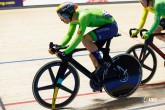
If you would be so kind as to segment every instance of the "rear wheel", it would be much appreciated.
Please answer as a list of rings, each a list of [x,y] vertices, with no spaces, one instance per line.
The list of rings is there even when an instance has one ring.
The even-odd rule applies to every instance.
[[[80,80],[79,82],[79,77],[77,72],[72,65],[68,64],[65,72],[64,75],[63,79],[57,78],[57,74],[62,63],[61,61],[54,61],[47,64],[40,68],[38,72],[36,74],[33,81],[33,87],[32,85],[33,94],[37,102],[42,105],[42,106],[50,109],[54,109],[63,107],[69,104],[76,96],[78,92],[79,88]],[[53,99],[52,97],[54,97],[54,101]]]
[[[104,88],[107,93],[111,96],[116,98],[120,98],[127,97],[135,92],[135,91],[138,87],[141,81],[142,73],[142,69],[140,64],[138,60],[132,56],[128,54],[120,54],[122,55],[118,55],[112,58],[112,63],[108,65],[109,67],[108,71],[104,73]]]

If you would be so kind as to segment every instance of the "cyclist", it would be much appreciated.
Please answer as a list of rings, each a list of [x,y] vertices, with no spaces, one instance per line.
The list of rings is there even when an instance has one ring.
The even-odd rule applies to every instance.
[[[146,20],[148,13],[149,12],[150,12],[154,13],[155,17],[154,16],[154,21],[152,25],[146,34],[143,35],[144,40],[145,39],[148,39],[151,34],[154,33],[161,33],[162,30],[165,30],[165,7],[164,9],[165,5],[165,0],[140,0],[141,5],[142,3],[143,8],[143,12],[141,20],[138,27],[139,31],[138,29],[135,33],[133,33],[131,37],[133,37],[137,36],[137,33],[138,35],[140,29],[142,29],[146,21]],[[165,36],[161,35],[163,36],[157,36],[158,39],[164,41],[165,43]]]
[[[104,45],[106,41],[111,39],[118,34],[118,27],[116,22],[112,15],[111,15],[106,11],[103,10],[99,8],[83,9],[77,9],[78,7],[78,5],[74,3],[70,2],[65,2],[60,5],[59,5],[57,9],[57,13],[59,17],[64,23],[69,24],[69,28],[67,33],[61,43],[61,46],[66,46],[69,42],[71,39],[73,35],[76,30],[76,26],[79,25],[76,36],[69,46],[63,52],[59,52],[55,54],[61,58],[64,57],[74,50],[82,40],[83,45],[87,48],[87,49],[90,53],[89,55],[96,69],[97,70],[93,72],[93,75],[101,75],[98,73],[103,73],[104,68],[105,70],[105,65],[102,57],[100,54],[99,48],[100,48]],[[95,29],[85,34],[85,31],[87,27],[96,27]],[[50,48],[49,51],[52,54],[54,54]]]

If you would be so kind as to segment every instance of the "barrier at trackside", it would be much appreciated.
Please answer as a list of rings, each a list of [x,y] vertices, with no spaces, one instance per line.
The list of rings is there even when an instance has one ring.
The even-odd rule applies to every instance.
[[[81,4],[81,3],[85,4],[84,3],[90,4],[88,3],[101,3],[116,2],[124,2],[139,1],[137,0],[0,0],[0,8],[7,7],[18,7],[31,6],[35,6],[46,5],[50,5],[61,4],[63,2],[68,1]]]
[[[7,7],[22,7],[23,5],[23,1],[21,0],[0,0],[0,8]]]
[[[46,5],[55,4],[60,4],[66,1],[66,0],[25,0],[23,4],[25,5],[23,6],[27,6],[32,5],[30,6],[35,5],[44,5],[48,4]],[[103,2],[101,3],[106,2],[115,2],[119,1],[117,2],[126,1],[139,1],[137,0],[67,0],[68,1],[76,3],[88,3],[99,2]]]

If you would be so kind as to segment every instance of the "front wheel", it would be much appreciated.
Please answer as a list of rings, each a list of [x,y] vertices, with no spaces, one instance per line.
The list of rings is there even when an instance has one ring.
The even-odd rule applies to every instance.
[[[54,109],[63,107],[67,105],[74,99],[78,92],[79,88],[80,80],[77,72],[71,64],[67,64],[66,68],[64,73],[61,73],[58,71],[64,70],[61,66],[63,62],[61,61],[53,61],[51,62],[46,64],[38,70],[38,71],[35,76],[33,81],[32,88],[33,94],[37,102],[44,107],[51,109]],[[63,78],[59,78],[59,74],[63,74]],[[59,69],[62,68],[61,70]]]
[[[143,74],[141,84],[144,84],[150,81],[154,75],[157,67],[157,60],[156,56],[154,52],[150,47],[143,44],[137,44],[128,49],[126,53],[130,54],[134,56],[138,59],[142,66],[143,72]]]
[[[133,94],[140,84],[142,75],[142,69],[140,64],[138,60],[134,57],[128,54],[121,54],[112,58],[112,63],[109,63],[108,66],[109,68],[107,72],[105,72],[104,77],[104,88],[107,93],[111,96],[117,98],[121,98],[131,96],[129,95]]]

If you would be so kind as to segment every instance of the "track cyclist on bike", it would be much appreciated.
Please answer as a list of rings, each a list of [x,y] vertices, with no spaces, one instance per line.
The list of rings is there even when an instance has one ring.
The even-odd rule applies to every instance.
[[[165,0],[140,0],[140,2],[142,5],[144,9],[143,8],[143,12],[141,20],[138,27],[139,31],[138,29],[135,33],[133,33],[131,37],[133,37],[137,36],[137,33],[138,35],[140,29],[142,29],[146,21],[146,20],[148,13],[149,12],[150,12],[154,13],[155,17],[154,16],[154,21],[152,25],[146,34],[143,35],[144,40],[145,39],[148,39],[151,34],[154,33],[161,33],[162,30],[165,30]],[[165,43],[165,36],[161,35],[163,36],[157,36],[158,39],[164,41]]]
[[[64,23],[68,24],[70,23],[68,31],[61,43],[61,46],[65,46],[68,44],[72,37],[76,29],[77,24],[79,26],[77,32],[76,36],[69,46],[62,52],[55,53],[60,57],[64,57],[74,50],[82,40],[83,45],[87,48],[87,49],[90,53],[90,55],[89,55],[96,69],[93,73],[93,75],[98,75],[99,73],[103,73],[105,66],[102,56],[100,54],[99,48],[100,48],[104,45],[106,41],[111,39],[118,34],[118,27],[116,22],[112,15],[111,15],[106,11],[99,8],[83,9],[77,9],[78,7],[78,5],[74,3],[70,2],[65,2],[60,5],[59,5],[57,9],[57,13],[59,17]],[[85,31],[87,27],[97,27],[97,28],[85,34]],[[50,48],[49,51],[52,54],[54,54],[51,50]]]

